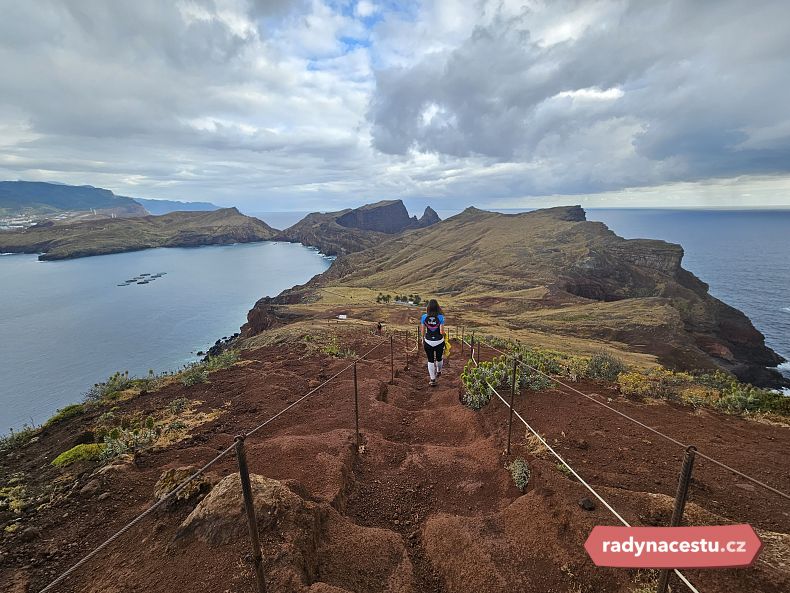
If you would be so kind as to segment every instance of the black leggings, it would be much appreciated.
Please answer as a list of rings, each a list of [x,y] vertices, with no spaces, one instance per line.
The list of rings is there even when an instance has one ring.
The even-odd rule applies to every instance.
[[[442,361],[444,347],[445,345],[444,341],[436,346],[431,346],[426,342],[424,340],[424,348],[428,358],[428,361],[432,363],[436,361],[434,360]]]

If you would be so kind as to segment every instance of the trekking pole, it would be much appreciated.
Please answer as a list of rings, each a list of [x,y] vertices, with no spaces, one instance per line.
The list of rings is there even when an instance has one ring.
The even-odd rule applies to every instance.
[[[263,568],[263,562],[260,544],[253,497],[249,473],[244,446],[245,437],[240,435],[235,438],[235,446],[238,464],[243,497],[248,523],[249,532],[252,548],[255,574],[256,578],[258,593],[266,593],[265,578]]]
[[[671,527],[676,527],[681,524],[689,487],[696,451],[696,446],[687,447],[680,474],[675,500],[675,504],[670,524]],[[666,593],[668,585],[670,570],[665,568],[661,572],[657,588],[657,593]]]
[[[356,440],[356,453],[360,452],[359,451],[360,443],[359,420],[358,392],[357,371],[357,363],[354,361],[353,368],[354,399],[355,420]]]
[[[512,422],[513,421],[514,409],[514,398],[516,390],[516,380],[518,360],[514,357],[513,364],[512,380],[510,401],[509,412],[508,429],[507,452],[508,457],[511,453]]]

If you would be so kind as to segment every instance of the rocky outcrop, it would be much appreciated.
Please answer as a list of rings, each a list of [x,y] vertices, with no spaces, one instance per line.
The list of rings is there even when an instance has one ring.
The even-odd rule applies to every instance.
[[[431,208],[427,208],[420,220],[415,216],[410,217],[401,199],[365,205],[359,208],[326,213],[311,213],[296,224],[278,234],[275,239],[301,243],[305,245],[315,247],[327,255],[339,256],[364,250],[389,239],[395,235],[411,229],[425,228],[434,224],[440,220],[437,214]]]
[[[259,536],[268,554],[267,585],[277,591],[333,591],[387,591],[403,593],[414,593],[413,569],[401,537],[392,531],[356,526],[328,504],[308,501],[281,482],[253,473],[250,477]],[[176,532],[172,546],[183,547],[196,540],[214,548],[246,540],[248,531],[239,475],[234,473],[221,480],[184,520]]]
[[[426,207],[423,214],[413,227],[416,228],[425,228],[441,221],[441,220],[437,213],[430,207]]]

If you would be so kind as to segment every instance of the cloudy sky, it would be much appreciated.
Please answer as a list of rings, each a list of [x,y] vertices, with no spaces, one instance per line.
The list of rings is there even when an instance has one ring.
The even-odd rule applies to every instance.
[[[484,207],[528,207],[559,203],[594,205],[739,206],[790,205],[790,3],[785,0],[592,1],[428,0],[423,2],[298,0],[74,0],[0,1],[0,178],[99,185],[130,196],[211,201],[252,211],[326,209],[400,197],[414,210],[428,203],[445,210],[473,204]]]

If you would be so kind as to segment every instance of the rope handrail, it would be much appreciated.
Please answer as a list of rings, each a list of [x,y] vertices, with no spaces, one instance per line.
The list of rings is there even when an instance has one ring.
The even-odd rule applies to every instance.
[[[549,451],[564,465],[585,488],[592,494],[626,527],[631,527],[630,523],[626,520],[591,486],[566,462],[532,426],[513,408],[513,413],[544,446]],[[686,584],[693,593],[700,593],[679,570],[673,569],[675,574]],[[487,380],[486,383],[489,387],[506,406],[510,409],[510,404],[502,396]]]
[[[190,483],[224,457],[235,448],[235,441],[211,460],[177,485],[155,503],[139,514],[111,536],[38,592],[45,593],[52,590],[80,567],[87,562],[154,511],[180,492]],[[241,433],[247,438],[288,411],[346,371],[353,367],[356,362],[362,360],[387,342],[383,341],[358,357],[353,362],[342,369],[273,416],[247,432]]]
[[[663,438],[683,448],[687,448],[688,445],[654,428],[649,426],[638,420],[597,399],[592,396],[581,391],[527,363],[521,360],[516,356],[512,354],[504,352],[489,344],[485,344],[491,349],[509,358],[517,360],[519,364],[545,377],[603,407]],[[697,455],[726,470],[736,474],[745,479],[790,501],[790,495],[779,490],[728,465],[698,450]]]

